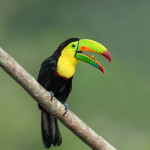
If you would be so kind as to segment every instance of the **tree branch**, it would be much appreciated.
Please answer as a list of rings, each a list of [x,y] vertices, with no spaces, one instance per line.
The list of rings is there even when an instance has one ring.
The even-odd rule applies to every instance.
[[[63,105],[55,98],[51,99],[50,101],[51,97],[50,93],[45,90],[30,74],[26,71],[10,56],[1,48],[0,49],[0,67],[1,67],[13,78],[41,105],[49,112],[55,116],[58,119],[68,128],[77,136],[84,142],[92,148],[92,149],[97,150],[117,150],[113,147],[106,141],[100,136],[91,129],[72,112],[70,110],[63,116],[65,109]]]

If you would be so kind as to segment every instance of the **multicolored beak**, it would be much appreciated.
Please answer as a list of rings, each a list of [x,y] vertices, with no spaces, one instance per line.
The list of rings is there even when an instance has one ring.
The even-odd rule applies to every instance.
[[[92,40],[85,39],[81,39],[80,41],[79,39],[78,46],[78,47],[75,54],[75,57],[81,60],[90,64],[99,69],[105,74],[104,68],[102,66],[94,57],[95,56],[90,56],[86,54],[83,54],[83,51],[87,51],[97,53],[103,56],[109,60],[110,63],[111,61],[111,56],[109,52],[104,46],[99,43]]]

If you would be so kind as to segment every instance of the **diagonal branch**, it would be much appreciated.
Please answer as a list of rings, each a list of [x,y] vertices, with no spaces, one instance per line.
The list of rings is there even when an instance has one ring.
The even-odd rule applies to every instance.
[[[1,48],[0,49],[0,67],[1,67],[13,78],[41,105],[57,118],[68,128],[77,136],[84,142],[92,148],[92,149],[97,150],[117,150],[112,146],[100,136],[96,133],[90,128],[82,121],[72,112],[69,110],[63,117],[64,111],[64,106],[55,98],[54,97],[51,101],[51,95],[26,71],[9,55]]]

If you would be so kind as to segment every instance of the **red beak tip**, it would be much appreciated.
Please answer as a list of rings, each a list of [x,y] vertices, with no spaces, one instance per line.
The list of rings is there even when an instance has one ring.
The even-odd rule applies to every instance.
[[[102,74],[105,74],[105,70],[102,68],[99,69],[104,73]]]
[[[108,50],[107,50],[101,54],[103,56],[108,59],[111,64],[111,56]]]

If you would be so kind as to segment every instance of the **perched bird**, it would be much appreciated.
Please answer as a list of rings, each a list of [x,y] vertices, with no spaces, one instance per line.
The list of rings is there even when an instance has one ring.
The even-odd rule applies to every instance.
[[[78,62],[81,60],[85,62],[90,64],[99,69],[104,73],[106,73],[105,72],[101,64],[95,59],[93,55],[91,56],[87,55],[82,52],[87,51],[97,53],[105,57],[111,62],[111,58],[110,54],[106,48],[102,45],[92,40],[75,38],[71,38],[60,44],[56,51],[42,63],[40,71],[38,77],[37,81],[48,91],[50,92],[52,96],[54,96],[65,105],[66,111],[66,113],[68,109],[68,105],[65,102],[70,93],[72,89],[72,82],[73,76],[75,72],[75,68]],[[42,137],[45,148],[49,148],[52,146],[50,145],[56,146],[60,146],[62,142],[62,138],[59,130],[58,125],[56,118],[39,105],[39,107],[41,111],[41,123]]]

